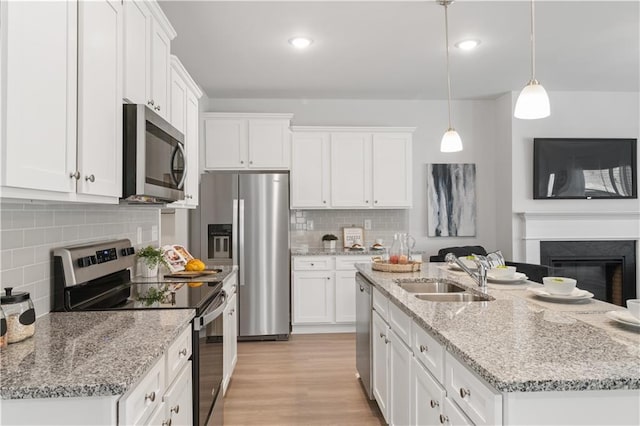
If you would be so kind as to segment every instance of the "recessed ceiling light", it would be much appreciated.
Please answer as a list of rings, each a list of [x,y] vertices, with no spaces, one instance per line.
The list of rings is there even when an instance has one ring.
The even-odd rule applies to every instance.
[[[288,41],[291,45],[299,49],[303,49],[309,47],[313,42],[313,40],[309,38],[305,37],[294,37]]]
[[[455,46],[463,50],[471,50],[478,46],[480,44],[480,40],[464,40],[455,44]]]

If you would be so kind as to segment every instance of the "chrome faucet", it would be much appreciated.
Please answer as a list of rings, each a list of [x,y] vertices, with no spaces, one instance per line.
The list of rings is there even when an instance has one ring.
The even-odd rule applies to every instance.
[[[477,266],[477,272],[472,271],[461,261],[460,261],[456,255],[452,253],[448,253],[445,257],[445,261],[448,263],[455,263],[472,278],[475,279],[481,291],[485,293],[487,292],[487,272],[490,267],[489,261],[486,256],[478,255],[474,255],[474,261]]]

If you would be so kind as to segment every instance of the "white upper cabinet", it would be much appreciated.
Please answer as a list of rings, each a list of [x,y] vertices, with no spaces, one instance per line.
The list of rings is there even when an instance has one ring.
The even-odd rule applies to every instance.
[[[291,208],[326,208],[330,206],[330,181],[329,170],[330,154],[329,133],[316,132],[297,132],[293,134],[292,147],[291,175],[290,184]]]
[[[151,55],[150,88],[148,104],[160,115],[164,118],[168,119],[169,82],[170,68],[169,62],[170,54],[170,39],[162,27],[157,20],[153,20],[151,28]]]
[[[266,170],[288,170],[290,166],[291,140],[289,127],[292,114],[258,114],[226,113],[204,113],[203,117],[205,121],[205,170],[241,170],[245,169]]]
[[[145,0],[129,0],[123,3],[124,33],[124,68],[123,99],[130,103],[137,104],[146,104],[148,100],[147,94],[148,90],[147,82],[150,71],[150,64],[151,16]]]
[[[325,208],[344,208],[355,209],[378,208],[410,208],[412,204],[412,173],[411,160],[413,128],[351,127],[323,127],[297,126],[292,128],[293,132],[291,175],[292,199],[291,207],[312,209]]]
[[[29,198],[47,200],[116,203],[121,193],[122,151],[122,3],[103,0],[92,2],[3,2],[1,15],[3,32],[2,56],[4,65],[2,91],[6,96],[6,115],[2,116],[5,129],[2,182],[4,197]]]
[[[42,2],[38,3],[13,1],[0,3],[0,26],[2,42],[1,73],[3,82],[1,94],[4,111],[1,126],[4,130],[2,161],[2,185],[6,187],[25,188],[70,193],[76,191],[76,180],[69,176],[76,172],[77,38],[77,2]]]
[[[122,16],[122,5],[119,1],[100,0],[79,3],[78,60],[78,170],[80,174],[77,192],[85,194],[120,197],[122,189]]]
[[[169,111],[169,122],[184,135],[184,143],[186,154],[186,175],[184,187],[184,199],[168,205],[172,207],[181,207],[194,208],[198,205],[199,171],[199,99],[203,94],[182,64],[176,56],[171,56],[171,85]]]

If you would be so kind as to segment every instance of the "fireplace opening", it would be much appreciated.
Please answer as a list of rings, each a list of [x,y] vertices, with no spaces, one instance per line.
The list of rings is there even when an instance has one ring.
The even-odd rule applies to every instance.
[[[592,292],[596,299],[619,305],[624,307],[627,299],[636,298],[635,241],[541,241],[540,246],[540,255],[541,263],[551,267],[554,274],[578,279],[578,288]]]

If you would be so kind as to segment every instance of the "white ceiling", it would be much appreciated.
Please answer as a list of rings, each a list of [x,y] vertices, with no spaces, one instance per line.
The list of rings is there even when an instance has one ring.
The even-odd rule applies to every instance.
[[[172,42],[172,49],[210,98],[339,98],[378,99],[446,99],[444,9],[434,0],[423,1],[323,2],[297,1],[281,2],[259,1],[160,1],[162,7],[179,36]],[[640,74],[640,1],[573,1],[538,0],[536,4],[537,79],[549,91],[639,91]],[[452,95],[454,99],[492,98],[509,91],[521,89],[530,78],[529,19],[530,2],[526,1],[501,1],[461,0],[449,7],[450,44],[466,38],[481,38],[482,44],[470,53],[451,47]],[[314,44],[305,51],[294,50],[286,41],[294,35],[306,35],[314,39]]]

